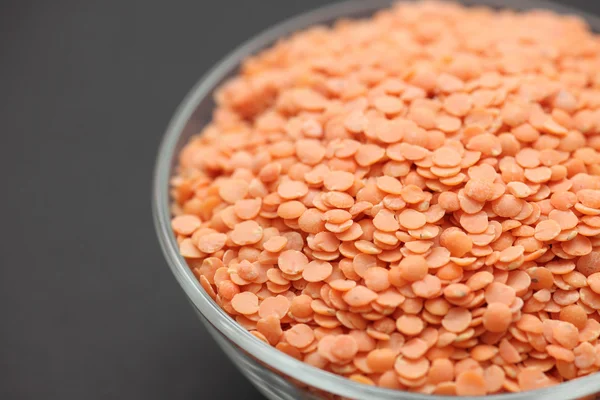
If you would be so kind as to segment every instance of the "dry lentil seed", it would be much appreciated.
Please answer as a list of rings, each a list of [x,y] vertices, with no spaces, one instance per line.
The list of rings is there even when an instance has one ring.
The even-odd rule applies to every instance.
[[[173,218],[171,222],[171,226],[173,230],[176,234],[187,236],[191,235],[195,231],[201,226],[201,220],[197,216],[193,215],[180,215]]]
[[[412,209],[407,209],[402,211],[398,217],[399,222],[404,228],[409,229],[418,229],[422,227],[426,224],[426,218],[424,214]]]
[[[512,313],[508,305],[501,303],[493,303],[489,304],[486,310],[483,315],[483,325],[488,331],[493,332],[505,332],[508,328],[512,321]]]

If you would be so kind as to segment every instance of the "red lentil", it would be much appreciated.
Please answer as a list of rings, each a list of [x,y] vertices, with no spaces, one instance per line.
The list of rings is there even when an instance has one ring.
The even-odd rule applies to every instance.
[[[206,292],[253,336],[306,363],[345,376],[357,382],[394,389],[450,395],[480,395],[536,389],[598,371],[600,290],[600,120],[596,111],[600,102],[596,72],[600,67],[596,38],[579,19],[538,12],[502,13],[469,9],[453,3],[400,3],[371,20],[346,22],[298,33],[244,62],[240,73],[217,90],[214,119],[183,148],[172,184],[173,208],[172,228],[182,255]]]

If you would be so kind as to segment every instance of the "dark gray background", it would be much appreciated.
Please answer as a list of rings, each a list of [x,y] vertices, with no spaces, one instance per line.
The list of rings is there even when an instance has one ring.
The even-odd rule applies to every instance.
[[[261,398],[210,339],[166,266],[154,235],[150,207],[150,181],[158,142],[176,106],[196,80],[211,66],[241,42],[284,18],[328,2],[315,0],[226,0],[10,1],[0,1],[0,172],[2,186],[0,228],[0,399],[253,399]],[[579,0],[569,4],[600,13],[599,2]]]

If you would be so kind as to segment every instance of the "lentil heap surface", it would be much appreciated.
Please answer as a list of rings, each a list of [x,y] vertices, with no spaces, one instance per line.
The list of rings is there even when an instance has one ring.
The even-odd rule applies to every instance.
[[[580,19],[540,11],[517,13],[439,3],[399,4],[366,20],[340,21],[332,27],[315,27],[296,34],[244,62],[240,74],[218,90],[213,120],[182,149],[177,175],[172,179],[173,227],[183,255],[209,295],[240,324],[259,339],[304,362],[366,384],[425,393],[475,395],[536,389],[593,373],[600,368],[600,108],[600,41]]]

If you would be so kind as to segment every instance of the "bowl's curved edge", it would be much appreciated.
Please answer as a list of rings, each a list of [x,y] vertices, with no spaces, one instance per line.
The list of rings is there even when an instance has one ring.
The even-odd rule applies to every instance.
[[[399,391],[366,386],[305,364],[257,340],[219,308],[203,290],[179,253],[175,237],[171,232],[168,182],[171,176],[173,158],[180,134],[202,99],[212,92],[215,85],[230,71],[235,69],[243,59],[274,42],[279,38],[311,25],[328,22],[339,17],[370,13],[395,3],[391,0],[347,0],[310,11],[290,18],[266,30],[242,44],[218,63],[197,82],[180,104],[169,123],[159,149],[154,171],[152,194],[152,206],[154,223],[161,248],[174,275],[196,308],[201,311],[211,325],[234,343],[261,361],[274,366],[283,373],[309,385],[338,395],[352,398],[356,396],[389,399],[399,399]],[[554,399],[562,395],[566,398],[577,398],[600,391],[600,377],[588,376],[551,388],[519,393],[484,396],[489,400]],[[468,5],[479,5],[520,10],[533,8],[548,9],[561,13],[576,15],[585,19],[592,28],[600,31],[600,18],[570,7],[543,0],[462,0],[461,3]],[[402,399],[423,400],[423,395],[418,393],[401,392]],[[426,395],[430,400],[445,400],[446,396]],[[470,399],[483,399],[484,397],[470,397]]]

